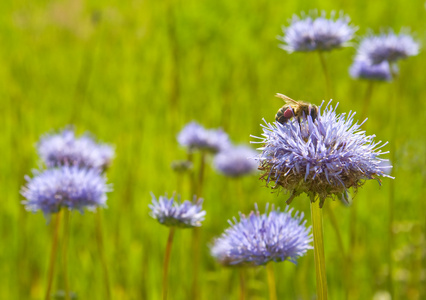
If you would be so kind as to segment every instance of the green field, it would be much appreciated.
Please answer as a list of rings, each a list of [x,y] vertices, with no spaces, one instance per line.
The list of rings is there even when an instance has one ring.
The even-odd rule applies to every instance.
[[[33,214],[25,211],[19,191],[25,182],[24,176],[39,166],[35,145],[41,135],[73,124],[78,133],[90,132],[102,141],[116,146],[116,157],[107,175],[115,190],[108,197],[108,208],[102,211],[104,247],[110,278],[112,299],[161,299],[163,260],[168,230],[149,216],[150,191],[157,196],[180,190],[184,199],[190,199],[188,181],[181,181],[170,167],[172,161],[186,158],[186,151],[177,144],[176,135],[186,123],[195,120],[207,128],[223,128],[235,144],[247,144],[261,133],[262,117],[271,123],[282,102],[274,96],[277,92],[318,104],[327,99],[324,78],[317,53],[287,53],[277,47],[281,28],[293,14],[314,9],[344,11],[358,28],[358,40],[371,28],[377,33],[380,29],[408,27],[420,44],[426,44],[425,1],[279,1],[181,1],[100,1],[96,0],[30,1],[1,2],[0,27],[0,118],[2,122],[0,128],[0,188],[2,195],[0,210],[0,227],[3,245],[0,251],[0,299],[44,299],[53,223],[47,223],[42,213]],[[324,227],[329,299],[391,299],[426,299],[425,193],[426,189],[426,94],[424,70],[426,59],[422,49],[420,54],[400,63],[398,81],[375,84],[365,130],[390,144],[383,149],[393,152],[384,156],[393,160],[395,180],[384,178],[381,186],[370,180],[358,191],[353,206],[347,207],[338,201],[325,203],[333,209],[343,239],[344,253],[340,250],[328,211],[324,210]],[[209,162],[206,171],[203,198],[207,214],[201,230],[199,286],[202,299],[239,299],[239,270],[221,267],[209,254],[209,243],[228,226],[227,220],[241,212],[248,212],[257,202],[262,212],[267,201],[285,208],[286,195],[273,193],[255,174],[235,181],[216,173]],[[96,236],[96,213],[71,214],[68,245],[68,273],[70,288],[81,299],[106,299],[104,276]],[[350,79],[348,70],[356,49],[350,47],[325,53],[333,87],[333,104],[339,103],[338,112],[361,111],[367,82]],[[315,272],[312,250],[295,265],[289,262],[274,264],[278,299],[315,299]],[[192,275],[191,229],[176,232],[172,253],[169,282],[171,299],[190,299]],[[267,299],[269,295],[265,267],[247,270],[247,299]],[[304,195],[294,200],[291,206],[304,212],[310,225],[309,199]],[[54,290],[64,289],[60,247]],[[344,269],[349,257],[353,267],[349,275]]]

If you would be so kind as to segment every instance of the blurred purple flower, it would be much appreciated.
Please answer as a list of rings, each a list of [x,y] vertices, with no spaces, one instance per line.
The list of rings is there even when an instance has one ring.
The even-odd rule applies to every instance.
[[[152,193],[152,204],[148,205],[151,210],[150,215],[160,223],[169,227],[177,227],[184,228],[199,227],[204,219],[206,212],[202,210],[202,199],[198,199],[198,201],[194,203],[189,201],[185,201],[182,203],[178,203],[174,201],[174,195],[169,199],[165,196],[160,196],[158,200],[156,198]]]
[[[375,80],[382,81],[391,81],[392,77],[390,66],[388,62],[384,61],[379,64],[374,65],[367,61],[360,59],[356,58],[350,68],[349,72],[352,78],[357,79]],[[393,71],[396,72],[396,70]]]
[[[314,123],[310,115],[300,123],[295,119],[283,125],[279,123],[264,123],[262,137],[257,137],[264,146],[258,149],[262,151],[259,159],[263,172],[262,179],[275,182],[274,188],[281,187],[291,193],[288,203],[295,197],[304,192],[314,199],[319,198],[321,208],[326,198],[337,196],[348,202],[348,189],[352,187],[355,191],[360,186],[368,179],[377,179],[380,184],[379,176],[390,177],[386,172],[389,166],[385,167],[382,161],[389,161],[378,157],[389,152],[378,150],[388,143],[374,142],[374,135],[368,136],[361,129],[362,124],[354,123],[353,117],[355,113],[337,115],[335,108],[327,104],[323,110],[320,106],[318,118]]]
[[[349,24],[350,18],[341,13],[339,17],[335,19],[335,12],[331,13],[330,19],[326,19],[326,13],[323,11],[320,17],[316,13],[312,13],[311,16],[307,16],[302,13],[302,18],[294,14],[289,26],[282,28],[284,35],[277,38],[285,44],[279,46],[279,47],[290,53],[300,51],[300,52],[315,51],[328,51],[348,45],[348,41],[352,39],[357,28]]]
[[[357,56],[364,61],[368,61],[372,64],[381,64],[383,61],[394,62],[398,60],[417,55],[419,52],[419,44],[413,39],[411,35],[404,33],[396,34],[391,30],[387,33],[382,33],[379,35],[375,35],[371,34],[367,36],[361,41],[357,51],[358,52]]]
[[[105,176],[101,175],[100,170],[96,169],[80,169],[75,166],[71,167],[65,166],[60,168],[50,169],[40,172],[36,171],[33,178],[26,176],[27,185],[21,188],[21,193],[26,199],[23,203],[29,211],[34,211],[42,210],[45,215],[58,212],[62,207],[83,212],[83,209],[94,210],[97,206],[106,207],[106,202],[107,198],[106,193],[111,191],[111,187],[106,182]]]
[[[256,170],[258,166],[257,162],[251,159],[258,155],[256,151],[249,147],[245,146],[235,146],[218,153],[215,157],[213,162],[214,166],[217,170],[225,175],[232,177],[237,177],[245,175],[252,173]]]
[[[178,141],[181,146],[187,147],[189,151],[200,150],[204,150],[216,153],[225,149],[230,146],[229,137],[223,130],[219,129],[216,130],[212,129],[208,130],[203,127],[195,122],[191,122],[184,127],[180,132],[177,137]]]
[[[303,213],[296,212],[294,216],[291,215],[292,209],[282,212],[272,206],[272,210],[268,214],[268,204],[264,214],[261,215],[256,204],[254,210],[247,216],[240,213],[240,222],[233,218],[233,222],[229,221],[230,226],[219,238],[215,239],[211,249],[211,253],[220,263],[231,266],[240,265],[254,266],[267,264],[269,261],[279,262],[287,260],[296,263],[297,258],[306,254],[307,250],[312,249],[311,243],[312,239],[310,232],[310,227],[306,228],[306,222],[303,218]]]
[[[47,167],[48,168],[52,168],[62,166],[74,166],[99,169],[104,170],[109,166],[114,156],[114,149],[109,145],[96,143],[90,136],[86,135],[76,138],[73,129],[65,129],[58,134],[49,134],[42,137],[37,145],[38,154]]]

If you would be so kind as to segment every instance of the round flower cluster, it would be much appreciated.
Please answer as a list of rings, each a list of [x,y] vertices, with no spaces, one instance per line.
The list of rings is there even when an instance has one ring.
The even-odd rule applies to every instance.
[[[158,200],[152,194],[152,204],[148,205],[151,210],[150,215],[160,223],[167,226],[172,227],[188,228],[201,226],[201,222],[204,220],[206,212],[202,210],[202,205],[203,199],[198,199],[197,201],[191,202],[187,200],[182,203],[175,203],[173,195],[169,200],[166,196],[160,196]]]
[[[277,38],[285,44],[279,46],[290,53],[294,52],[321,51],[328,51],[348,45],[348,41],[352,39],[357,28],[349,24],[350,18],[342,14],[336,19],[333,11],[329,20],[323,11],[320,17],[317,13],[313,13],[309,16],[302,14],[302,18],[294,14],[289,26],[281,28],[285,36],[280,36]]]
[[[221,151],[229,147],[230,143],[228,135],[224,131],[220,129],[212,129],[208,130],[203,127],[195,122],[191,122],[184,127],[179,133],[177,138],[180,145],[186,147],[191,151],[198,150],[205,150],[214,153]]]
[[[303,214],[296,213],[292,216],[292,209],[282,212],[272,206],[271,210],[268,214],[268,204],[264,214],[261,215],[256,204],[254,210],[247,216],[240,213],[240,222],[234,217],[233,222],[229,221],[231,226],[218,238],[216,239],[211,247],[211,255],[224,265],[235,266],[239,265],[248,266],[266,265],[269,261],[279,262],[287,260],[296,263],[297,258],[306,254],[307,250],[312,248],[311,244],[312,240],[310,229],[306,227],[306,222],[303,218]]]
[[[66,165],[90,168],[105,169],[109,166],[114,155],[114,150],[110,145],[96,143],[90,136],[86,135],[76,138],[73,130],[69,129],[65,129],[60,134],[50,134],[41,138],[37,145],[38,154],[45,164],[47,168],[57,167]]]
[[[106,193],[112,190],[106,182],[106,178],[100,174],[100,171],[96,169],[80,169],[75,166],[71,167],[65,166],[57,169],[49,169],[42,172],[37,172],[33,178],[26,176],[27,185],[22,188],[21,193],[26,199],[23,203],[27,210],[35,212],[41,210],[46,215],[58,212],[63,207],[73,210],[73,208],[82,212],[84,207],[93,210],[98,206],[105,207],[107,198]]]
[[[252,159],[253,157],[257,156],[257,152],[251,148],[246,146],[235,146],[227,149],[221,152],[216,155],[213,162],[216,169],[220,172],[228,176],[233,177],[237,177],[252,173],[256,170],[258,166],[257,162]]]
[[[313,202],[319,197],[321,208],[326,198],[336,196],[341,197],[348,202],[348,188],[357,189],[366,179],[377,179],[380,184],[379,176],[390,177],[385,173],[390,167],[383,163],[386,159],[379,158],[382,154],[389,153],[379,150],[388,143],[374,142],[374,135],[368,136],[360,128],[362,124],[354,123],[354,113],[337,115],[335,108],[328,104],[324,109],[320,106],[318,117],[314,122],[310,115],[300,122],[293,120],[283,125],[276,122],[272,124],[265,122],[262,137],[257,137],[264,146],[258,149],[263,151],[258,158],[263,172],[262,177],[268,183],[274,181],[273,188],[282,188],[291,194],[288,204],[295,197],[302,193],[308,194]]]

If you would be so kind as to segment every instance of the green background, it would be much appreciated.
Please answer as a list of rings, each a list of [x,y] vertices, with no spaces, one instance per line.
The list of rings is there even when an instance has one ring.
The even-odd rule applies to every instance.
[[[260,136],[262,117],[271,122],[282,102],[273,95],[278,92],[318,104],[326,97],[324,79],[317,53],[301,53],[289,54],[278,48],[277,36],[293,14],[314,9],[344,11],[358,28],[358,40],[370,28],[377,32],[381,29],[408,27],[421,44],[425,37],[426,2],[398,0],[390,1],[197,1],[193,0],[147,1],[89,1],[77,0],[55,1],[2,1],[0,11],[0,153],[2,160],[0,167],[0,228],[2,236],[0,255],[0,299],[40,299],[44,296],[53,222],[47,223],[41,213],[33,214],[25,211],[19,191],[24,182],[24,176],[39,165],[34,145],[42,134],[74,124],[78,133],[89,131],[101,140],[116,145],[116,157],[107,175],[115,190],[109,194],[108,207],[102,213],[105,252],[108,263],[113,299],[159,299],[161,295],[161,272],[168,229],[149,217],[150,191],[156,195],[171,194],[178,189],[178,177],[169,167],[173,160],[186,158],[186,152],[176,143],[176,135],[187,122],[195,120],[207,128],[223,128],[236,144],[248,144],[252,135]],[[426,119],[424,77],[425,55],[421,53],[400,63],[400,77],[396,82],[375,84],[365,130],[390,144],[383,149],[394,151],[385,157],[393,159],[395,181],[384,179],[381,187],[374,181],[367,182],[354,199],[355,205],[347,208],[337,201],[324,204],[333,208],[346,252],[341,254],[328,212],[324,211],[325,247],[330,299],[345,299],[348,285],[350,299],[386,299],[393,291],[397,299],[421,299],[425,297],[425,208],[426,150],[425,137]],[[248,212],[257,202],[262,212],[267,201],[283,207],[286,194],[274,194],[254,175],[234,181],[218,174],[208,164],[203,195],[207,215],[201,231],[201,260],[199,283],[203,299],[237,299],[239,292],[238,270],[224,269],[210,257],[208,244],[228,226],[227,221],[241,211]],[[81,299],[105,299],[103,276],[95,235],[95,213],[71,215],[68,257],[70,287]],[[352,80],[347,73],[356,49],[350,47],[325,54],[334,90],[333,103],[340,102],[338,112],[361,111],[367,82]],[[312,299],[315,294],[313,250],[295,264],[285,262],[274,265],[279,299]],[[176,234],[172,252],[170,274],[170,299],[189,299],[192,276],[191,230],[180,230]],[[268,294],[265,268],[260,267],[246,272],[248,299],[266,299]],[[309,200],[302,195],[290,205],[304,212],[310,225]],[[54,290],[63,288],[59,258]],[[349,256],[354,266],[349,275],[344,271]],[[181,191],[184,199],[190,198],[186,180]],[[354,208],[357,212],[355,222],[350,215]]]

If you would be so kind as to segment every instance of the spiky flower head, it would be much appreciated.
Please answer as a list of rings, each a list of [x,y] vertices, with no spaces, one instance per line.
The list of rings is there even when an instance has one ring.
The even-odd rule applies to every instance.
[[[368,61],[356,58],[350,68],[349,72],[352,78],[357,79],[361,79],[381,81],[390,81],[392,78],[391,68],[388,61],[384,61],[379,64],[372,64]],[[393,74],[397,72],[397,70],[394,66]]]
[[[380,158],[380,156],[387,153],[379,150],[388,143],[374,142],[375,135],[368,136],[361,128],[362,124],[354,123],[354,113],[336,114],[336,108],[329,105],[319,107],[318,117],[314,122],[310,115],[299,122],[293,119],[283,125],[276,122],[272,124],[265,122],[262,137],[257,137],[264,146],[258,149],[262,151],[259,157],[260,169],[264,172],[261,176],[267,183],[276,182],[271,188],[281,188],[291,193],[288,203],[295,197],[302,193],[308,194],[312,201],[320,200],[321,208],[326,198],[340,197],[347,202],[349,198],[348,189],[353,188],[355,192],[367,179],[376,179],[380,182],[379,176],[393,178],[383,172],[386,168],[383,162],[389,160]]]
[[[329,18],[326,17],[326,13],[323,11],[319,17],[317,12],[313,12],[308,16],[302,13],[301,17],[294,15],[287,27],[283,26],[282,29],[284,35],[277,38],[284,43],[279,47],[290,53],[300,51],[298,52],[319,51],[329,51],[333,49],[340,48],[348,45],[348,42],[352,39],[357,28],[349,24],[350,18],[342,13],[336,19],[334,11]]]
[[[257,156],[257,152],[251,148],[246,146],[241,145],[229,148],[223,151],[218,153],[215,157],[213,162],[214,166],[217,170],[225,175],[232,177],[237,177],[249,174],[254,172],[258,168],[257,162],[252,159],[253,157]]]
[[[52,168],[62,166],[75,166],[87,168],[106,169],[110,164],[114,156],[114,150],[110,145],[97,143],[87,134],[80,137],[76,137],[73,129],[68,128],[57,134],[49,134],[42,137],[37,145],[38,154],[48,168]]]
[[[40,172],[36,170],[34,178],[27,176],[25,178],[27,182],[26,186],[22,187],[21,193],[26,199],[23,203],[27,210],[35,212],[41,210],[46,215],[58,212],[62,207],[83,212],[83,209],[93,210],[99,207],[106,207],[106,202],[107,198],[106,193],[111,191],[111,187],[106,182],[105,176],[101,174],[99,169],[82,169],[75,166],[70,167],[66,166],[60,168],[50,169]]]
[[[220,129],[206,129],[197,123],[195,122],[191,122],[184,127],[180,132],[177,137],[178,141],[181,146],[187,147],[190,151],[199,150],[203,150],[211,152],[216,153],[225,149],[229,147],[230,143],[228,135],[224,131]]]
[[[312,248],[311,244],[312,240],[310,229],[306,227],[306,220],[303,220],[304,214],[296,212],[292,217],[292,209],[287,209],[283,212],[273,206],[268,214],[268,204],[264,214],[260,214],[256,204],[255,209],[247,216],[241,213],[239,222],[234,216],[233,221],[228,221],[230,226],[219,238],[215,239],[211,249],[211,255],[224,265],[235,266],[239,265],[248,266],[266,265],[269,261],[279,262],[287,260],[296,263],[297,258],[306,254],[307,250]]]
[[[158,220],[158,222],[169,227],[173,227],[188,228],[197,227],[201,226],[201,222],[204,220],[206,212],[202,210],[202,205],[203,199],[199,199],[193,202],[187,200],[182,203],[179,203],[174,200],[174,196],[169,198],[166,196],[160,196],[158,200],[156,198],[152,193],[152,204],[149,205],[151,217]]]
[[[371,33],[360,42],[357,52],[357,56],[364,61],[368,61],[372,64],[379,64],[384,61],[395,62],[401,59],[404,59],[410,56],[416,56],[419,52],[419,45],[410,34],[402,32],[396,35],[391,29],[386,33],[382,33],[378,35],[375,35]]]

